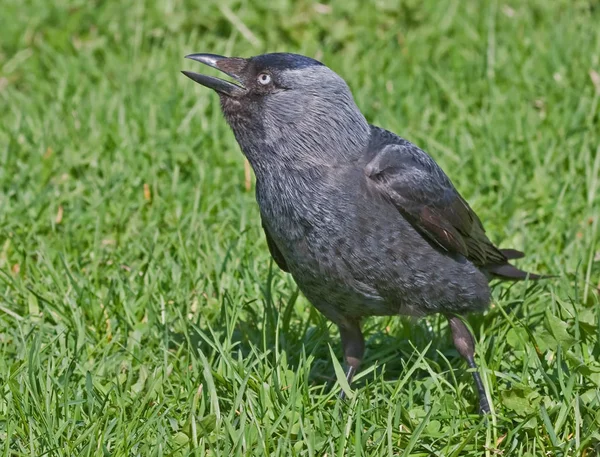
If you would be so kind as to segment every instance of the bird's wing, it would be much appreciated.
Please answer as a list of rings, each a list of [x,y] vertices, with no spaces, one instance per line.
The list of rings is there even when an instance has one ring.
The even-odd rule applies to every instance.
[[[264,231],[266,238],[267,244],[271,255],[280,269],[284,271],[289,273],[289,269],[285,260],[281,252],[275,243],[263,221],[262,223],[262,227]]]
[[[380,139],[371,145],[365,173],[376,184],[376,188],[388,198],[413,226],[431,241],[450,253],[461,254],[478,266],[482,266],[507,263],[507,258],[487,237],[481,221],[468,204],[455,189],[450,180],[429,155],[411,143],[383,130],[385,134],[379,133]]]

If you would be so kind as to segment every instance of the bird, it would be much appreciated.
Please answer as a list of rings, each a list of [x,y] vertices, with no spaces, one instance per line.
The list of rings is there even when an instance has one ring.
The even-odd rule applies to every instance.
[[[520,270],[509,262],[525,255],[516,249],[500,249],[490,241],[479,218],[432,157],[408,140],[368,122],[358,107],[346,81],[326,65],[310,57],[289,53],[270,53],[247,58],[229,57],[208,53],[194,53],[184,57],[221,71],[229,80],[190,71],[181,71],[184,75],[218,94],[223,115],[256,176],[256,198],[268,249],[279,269],[292,275],[298,287],[312,305],[339,328],[346,376],[349,384],[359,368],[365,352],[365,341],[360,325],[367,317],[401,315],[419,317],[440,313],[447,318],[455,347],[471,369],[482,414],[490,413],[490,404],[475,359],[475,339],[463,319],[467,313],[485,311],[492,299],[489,283],[492,279],[511,280],[540,279],[544,276]]]

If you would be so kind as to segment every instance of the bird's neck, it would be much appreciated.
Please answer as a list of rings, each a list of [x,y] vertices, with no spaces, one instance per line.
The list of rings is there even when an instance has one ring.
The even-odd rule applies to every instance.
[[[280,126],[274,125],[257,129],[237,128],[232,125],[237,140],[244,154],[249,161],[258,179],[268,178],[274,175],[290,174],[311,170],[343,167],[354,162],[362,156],[368,146],[370,135],[369,125],[361,114],[357,113],[356,118],[345,119],[345,123],[328,123],[326,119],[315,117],[311,126],[304,122],[301,128],[288,128],[284,125]]]

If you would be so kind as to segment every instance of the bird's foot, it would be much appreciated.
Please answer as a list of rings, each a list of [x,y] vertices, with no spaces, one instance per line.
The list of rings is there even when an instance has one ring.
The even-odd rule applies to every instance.
[[[491,413],[490,405],[489,404],[486,396],[484,394],[484,396],[480,398],[479,407],[479,414],[483,416]]]

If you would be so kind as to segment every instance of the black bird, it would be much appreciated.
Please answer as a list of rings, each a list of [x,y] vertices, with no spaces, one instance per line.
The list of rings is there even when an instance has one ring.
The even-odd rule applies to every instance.
[[[455,346],[470,367],[475,368],[473,336],[459,316],[468,312],[486,310],[491,300],[488,281],[493,278],[513,280],[538,279],[539,275],[523,272],[507,262],[523,256],[519,251],[498,249],[488,238],[480,220],[443,171],[428,154],[403,138],[368,123],[357,107],[345,81],[322,63],[305,56],[276,52],[250,58],[226,57],[210,54],[193,54],[185,56],[219,70],[235,81],[231,82],[210,76],[184,71],[186,76],[218,93],[224,115],[257,177],[256,194],[268,246],[275,261],[281,269],[292,274],[300,289],[312,304],[339,327],[349,383],[361,363],[365,347],[360,325],[362,318],[375,315],[398,315],[421,316],[440,312],[448,318]],[[473,374],[479,396],[480,412],[490,412],[489,404],[479,373],[474,369]]]

